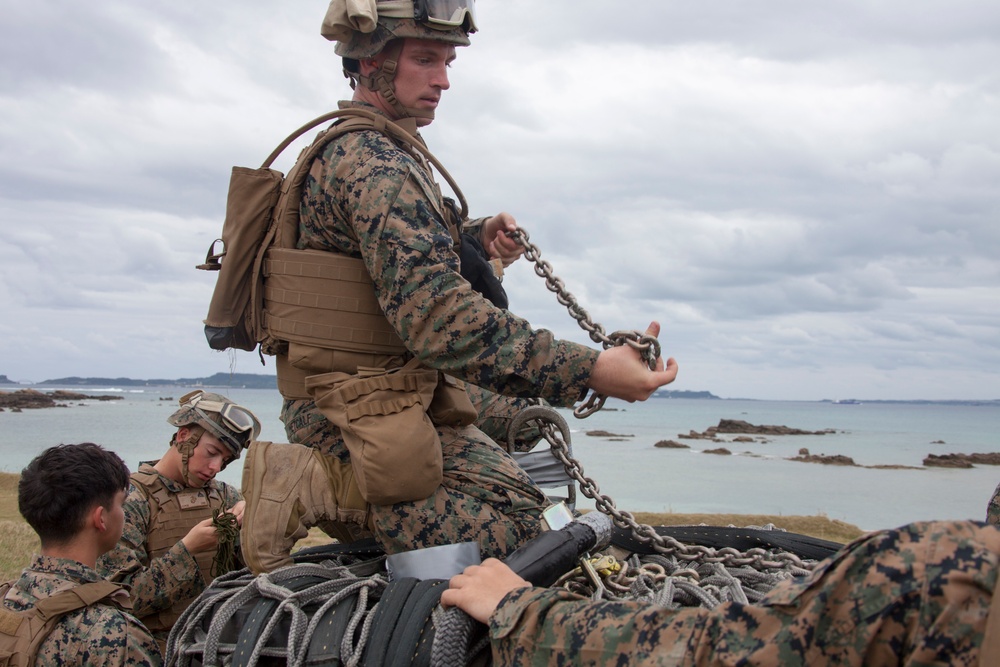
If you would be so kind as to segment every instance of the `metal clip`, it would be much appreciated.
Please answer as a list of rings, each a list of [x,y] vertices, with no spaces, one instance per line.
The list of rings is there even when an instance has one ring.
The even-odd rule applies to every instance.
[[[622,567],[615,557],[610,555],[606,555],[591,560],[591,566],[597,573],[604,577],[608,577],[621,571]]]
[[[596,590],[595,591],[592,599],[599,600],[605,596],[606,589],[600,576],[594,566],[592,560],[596,561],[601,559],[591,559],[589,554],[585,554],[580,560],[582,570]]]

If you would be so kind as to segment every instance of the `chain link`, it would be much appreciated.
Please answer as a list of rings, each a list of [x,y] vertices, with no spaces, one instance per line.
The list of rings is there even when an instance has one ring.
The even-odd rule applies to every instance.
[[[802,575],[814,568],[814,563],[804,561],[792,552],[774,552],[761,548],[753,548],[744,552],[728,547],[718,549],[699,545],[687,545],[669,536],[659,534],[652,526],[638,523],[631,513],[617,509],[615,501],[607,495],[601,493],[597,482],[585,475],[582,465],[571,455],[569,447],[570,429],[564,418],[550,406],[536,405],[525,409],[513,422],[519,428],[529,421],[537,425],[552,452],[585,496],[594,501],[597,510],[609,516],[618,527],[629,531],[636,540],[651,547],[656,553],[695,563],[719,563],[728,568],[750,567],[758,571],[779,570]]]
[[[618,510],[613,499],[601,493],[597,483],[585,475],[582,465],[571,456],[569,448],[569,426],[555,410],[546,406],[536,406],[527,409],[524,421],[530,420],[538,425],[554,456],[559,460],[585,496],[593,500],[597,510],[611,517],[615,525],[630,532],[635,539],[653,548],[656,553],[673,557],[691,563],[717,563],[729,568],[749,567],[759,571],[776,570],[798,574],[808,573],[814,566],[813,562],[805,562],[790,551],[775,553],[760,547],[741,552],[733,548],[717,549],[700,545],[686,545],[669,536],[661,535],[651,526],[638,523],[630,512]],[[592,340],[603,345],[605,349],[615,346],[628,345],[638,351],[650,368],[654,370],[661,353],[659,341],[654,337],[635,331],[616,331],[608,336],[600,324],[593,322],[587,312],[554,273],[550,263],[542,259],[540,249],[530,241],[527,231],[520,228],[507,234],[524,248],[524,256],[533,263],[535,273],[545,279],[546,287],[556,294],[557,301],[568,309],[569,313],[590,336]],[[602,409],[607,397],[594,392],[573,412],[576,417],[584,418]]]
[[[655,369],[661,354],[661,348],[658,339],[638,331],[616,331],[608,335],[601,324],[593,322],[589,314],[566,288],[564,282],[554,274],[551,264],[541,258],[541,253],[537,246],[530,241],[526,230],[520,228],[512,232],[508,232],[508,236],[520,244],[524,249],[524,257],[534,264],[534,272],[545,280],[546,287],[555,294],[558,303],[566,307],[570,315],[589,335],[594,342],[599,343],[606,349],[627,344],[638,352],[651,370]],[[607,397],[594,391],[583,403],[574,410],[574,415],[578,418],[585,418],[602,409]]]

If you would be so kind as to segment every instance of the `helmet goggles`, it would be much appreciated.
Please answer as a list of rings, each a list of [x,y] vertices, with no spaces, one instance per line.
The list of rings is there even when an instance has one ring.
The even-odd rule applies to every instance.
[[[203,418],[205,425],[213,426],[216,435],[235,447],[237,453],[248,444],[249,440],[255,439],[260,434],[260,424],[254,415],[244,408],[232,402],[211,400],[205,397],[203,391],[197,390],[182,397],[180,402],[182,407],[190,408]],[[218,414],[226,428],[231,431],[227,433],[215,426],[216,422],[207,415],[206,411]],[[233,434],[246,434],[245,438],[241,443]]]
[[[471,33],[477,31],[475,7],[475,0],[414,0],[414,19],[431,27],[452,28],[464,26],[468,20],[467,30]]]

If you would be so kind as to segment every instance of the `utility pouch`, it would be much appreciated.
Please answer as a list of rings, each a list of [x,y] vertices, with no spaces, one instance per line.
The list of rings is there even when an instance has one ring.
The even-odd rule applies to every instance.
[[[387,371],[380,369],[360,369],[357,376],[336,372],[310,376],[306,380],[306,387],[318,407],[327,419],[340,428],[351,457],[359,490],[366,501],[375,505],[386,505],[428,498],[440,485],[443,478],[443,459],[440,438],[428,414],[438,382],[439,372],[421,367],[413,360],[401,368]]]
[[[467,393],[463,382],[441,372],[440,379],[435,390],[429,413],[432,423],[438,425],[449,426],[457,428],[467,426],[475,422],[478,417],[478,413]]]

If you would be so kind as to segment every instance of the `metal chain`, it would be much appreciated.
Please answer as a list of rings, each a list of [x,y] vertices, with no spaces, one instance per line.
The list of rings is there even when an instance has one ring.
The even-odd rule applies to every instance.
[[[700,545],[686,545],[671,537],[658,534],[652,526],[638,523],[630,512],[618,510],[614,500],[607,495],[601,494],[597,483],[585,475],[582,465],[571,455],[568,444],[570,437],[568,423],[550,406],[532,406],[525,409],[516,421],[519,425],[531,421],[538,425],[553,454],[563,465],[568,475],[574,479],[583,494],[594,501],[597,510],[611,517],[616,526],[628,530],[640,542],[650,546],[658,553],[693,562],[721,563],[727,567],[751,567],[757,570],[796,570],[800,573],[810,571],[813,566],[789,551],[776,553],[762,548],[755,548],[742,552],[730,547],[717,549]]]
[[[536,422],[554,454],[578,485],[583,494],[594,501],[597,510],[611,517],[617,527],[629,530],[637,540],[652,547],[657,553],[673,556],[686,561],[706,563],[719,563],[728,568],[750,567],[760,571],[776,569],[801,573],[810,571],[813,567],[791,552],[774,553],[759,547],[742,552],[732,548],[712,548],[699,545],[686,545],[671,537],[658,534],[652,526],[637,523],[630,512],[617,510],[614,500],[600,493],[597,483],[585,475],[581,464],[571,456],[568,445],[570,429],[560,415],[550,408],[538,406],[526,409],[532,414],[527,418]],[[601,325],[594,322],[572,294],[567,290],[563,281],[554,274],[551,264],[541,258],[541,251],[530,240],[526,230],[520,228],[507,235],[524,247],[524,257],[533,263],[535,273],[544,279],[548,289],[556,294],[557,301],[567,307],[569,313],[592,338],[606,348],[627,344],[638,351],[650,368],[654,369],[661,353],[659,341],[654,337],[635,331],[618,331],[608,336]],[[574,416],[584,418],[602,409],[607,397],[594,392],[585,402],[574,410]]]
[[[593,341],[602,344],[605,349],[626,344],[638,351],[651,370],[655,368],[661,353],[661,349],[658,339],[638,331],[616,331],[607,336],[603,326],[593,321],[577,300],[566,288],[562,280],[554,275],[553,268],[548,261],[541,259],[541,253],[537,246],[530,242],[528,232],[521,227],[513,232],[508,232],[508,236],[520,244],[524,249],[524,257],[533,263],[535,274],[545,279],[546,287],[556,294],[557,301],[567,308],[568,312],[589,335]],[[574,410],[574,415],[578,418],[585,418],[600,410],[606,401],[606,396],[593,392],[583,403]]]

